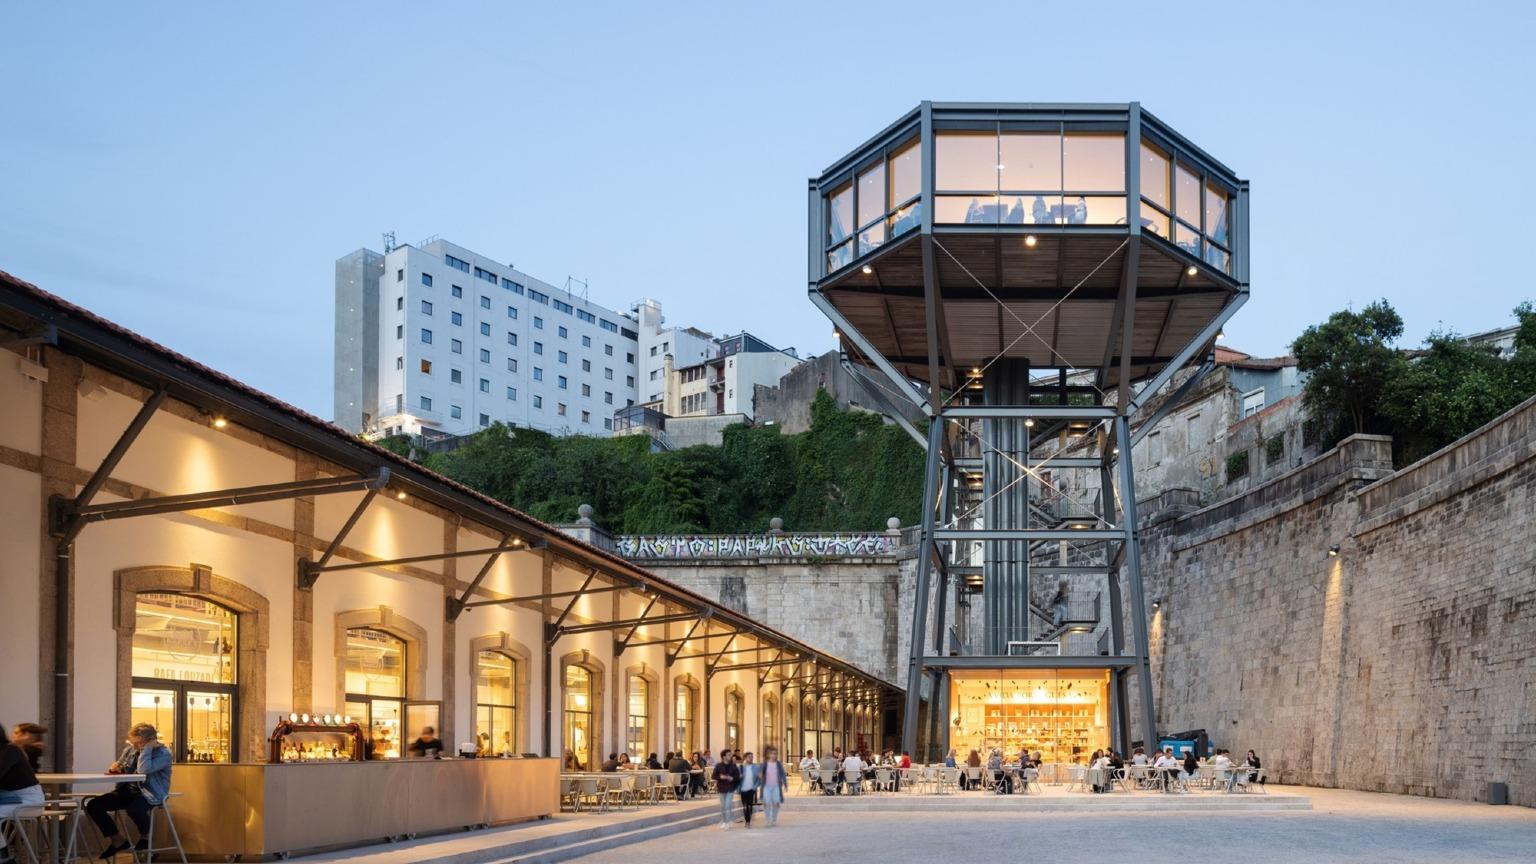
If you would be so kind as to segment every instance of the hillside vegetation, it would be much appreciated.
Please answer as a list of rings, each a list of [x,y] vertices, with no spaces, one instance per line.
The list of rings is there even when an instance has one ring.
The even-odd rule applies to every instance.
[[[408,438],[393,438],[380,442],[398,452],[412,456],[426,466],[547,522],[573,522],[582,503],[593,505],[595,522],[615,533],[749,533],[766,531],[771,517],[782,516],[787,531],[883,530],[892,515],[911,525],[918,519],[923,463],[921,448],[900,430],[868,412],[839,411],[825,390],[813,400],[811,429],[801,434],[780,434],[778,426],[727,428],[722,448],[702,446],[652,454],[645,436],[597,437],[558,437],[539,431],[495,425],[478,433],[453,452],[411,455]]]

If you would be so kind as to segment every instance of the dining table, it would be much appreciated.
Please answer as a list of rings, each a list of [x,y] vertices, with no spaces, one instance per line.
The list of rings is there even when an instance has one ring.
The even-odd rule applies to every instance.
[[[73,787],[77,785],[98,785],[141,782],[145,781],[147,775],[134,773],[80,772],[65,773],[39,773],[35,775],[39,784],[52,792],[45,800],[52,806],[68,806],[70,842],[62,845],[59,833],[59,822],[52,819],[47,821],[48,843],[51,851],[48,860],[65,860],[73,855],[78,822],[83,811],[83,801],[71,801],[82,796],[71,794]],[[70,801],[67,805],[60,805],[61,801]],[[63,791],[67,786],[70,792]]]

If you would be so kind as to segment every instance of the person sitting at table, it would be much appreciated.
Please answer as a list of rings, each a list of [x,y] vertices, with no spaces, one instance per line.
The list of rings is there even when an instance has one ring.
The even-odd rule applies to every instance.
[[[512,738],[510,730],[503,732],[502,740],[495,754],[502,757],[512,757],[516,755],[516,750],[513,744]]]
[[[1256,779],[1258,783],[1263,784],[1264,780],[1262,776],[1259,772],[1262,767],[1261,763],[1255,752],[1250,749],[1247,753],[1245,764],[1250,770],[1251,778]]]
[[[1171,749],[1165,749],[1159,753],[1154,763],[1157,784],[1165,791],[1171,791],[1171,782],[1178,769],[1178,762],[1173,758]]]
[[[618,771],[619,765],[616,753],[610,753],[602,764],[600,770],[604,773],[613,773]]]
[[[1137,747],[1133,749],[1132,765],[1137,766],[1144,766],[1150,763],[1142,747]]]
[[[1003,761],[999,749],[993,749],[988,758],[986,767],[988,774],[991,778],[994,785],[994,790],[999,794],[1005,794],[1006,788],[1003,772]]]
[[[850,751],[842,763],[842,771],[843,783],[850,793],[861,791],[864,763],[857,753]]]
[[[698,796],[707,790],[708,767],[702,752],[694,752],[692,761],[693,766],[690,770],[691,796]]]
[[[117,854],[134,849],[139,852],[148,848],[149,813],[152,808],[163,804],[169,794],[173,759],[169,749],[158,741],[157,731],[152,724],[138,723],[130,729],[125,748],[117,760],[106,770],[107,774],[142,774],[146,779],[141,783],[119,783],[111,792],[88,799],[84,808],[109,845],[99,856],[101,860],[112,860]],[[125,811],[139,832],[140,838],[136,846],[123,839],[120,843],[117,824],[110,814],[116,811]]]
[[[417,739],[413,740],[407,749],[410,756],[418,758],[437,758],[443,750],[442,742],[436,736],[434,726],[424,726]]]
[[[1035,224],[1052,224],[1051,209],[1042,196],[1037,195],[1032,205],[1031,215]]]
[[[841,779],[839,762],[835,755],[829,752],[822,757],[818,764],[818,778],[821,772],[829,771],[833,773],[832,782],[830,786],[825,783],[821,783],[823,793],[829,795],[836,794]]]
[[[486,731],[481,731],[477,733],[475,740],[475,756],[478,758],[487,758],[494,755],[490,736]]]
[[[676,790],[678,799],[687,798],[691,784],[689,778],[692,766],[681,752],[668,754],[666,770],[674,776],[672,779],[679,784]]]
[[[656,752],[651,752],[646,760],[645,767],[651,770],[662,770],[662,764],[658,759]]]
[[[1182,791],[1189,792],[1189,782],[1197,776],[1199,767],[1198,761],[1195,756],[1193,749],[1185,751],[1185,757],[1182,764],[1182,772],[1179,776],[1179,779]]]
[[[44,795],[31,762],[23,747],[16,743],[14,732],[11,741],[0,743],[0,817],[5,817],[24,807],[41,807],[44,803]],[[14,864],[15,860],[8,849],[4,834],[0,832],[0,864]],[[17,729],[25,726],[33,724],[21,724]]]
[[[584,771],[585,767],[572,750],[568,748],[564,750],[563,763],[563,770],[567,771],[576,772]]]
[[[12,729],[10,741],[24,752],[35,774],[40,770],[41,759],[44,752],[44,736],[48,730],[39,724],[27,722],[18,724]]]
[[[909,751],[902,751],[899,762],[899,767],[905,769],[909,769],[913,766]]]

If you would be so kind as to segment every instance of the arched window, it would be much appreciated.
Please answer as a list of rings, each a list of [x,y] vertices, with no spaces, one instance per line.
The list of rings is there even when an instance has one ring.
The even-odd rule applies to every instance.
[[[634,757],[644,760],[649,752],[650,716],[650,699],[649,682],[641,675],[629,675],[628,715],[626,749]]]
[[[818,738],[817,719],[817,707],[813,697],[807,695],[802,702],[802,719],[803,729],[801,737],[801,749],[806,750],[813,750],[818,757],[825,751]]]
[[[770,695],[763,699],[762,705],[761,732],[761,739],[760,746],[765,750],[771,746],[777,746],[777,732],[778,728],[777,703]]]
[[[402,726],[406,688],[406,641],[380,630],[360,627],[347,629],[346,635],[345,680],[345,713],[370,732],[374,759],[398,758],[403,754]]]
[[[565,667],[564,748],[574,753],[582,769],[593,769],[597,763],[595,759],[596,743],[592,740],[593,722],[593,704],[592,673],[584,667],[572,664]]]
[[[681,680],[676,682],[674,690],[675,706],[674,712],[675,728],[674,736],[676,749],[681,752],[690,754],[697,750],[696,730],[697,710],[696,689],[689,683]]]
[[[743,695],[739,689],[731,689],[726,692],[725,711],[726,739],[724,746],[734,753],[739,753],[742,748],[742,731]]]
[[[798,699],[785,698],[784,703],[785,717],[784,715],[783,742],[784,756],[797,756],[803,753],[804,748],[796,746],[797,740],[796,735],[798,728]]]
[[[476,671],[475,712],[477,752],[485,756],[505,756],[518,755],[520,745],[517,739],[517,705],[516,700],[518,675],[517,660],[504,652],[493,650],[482,650],[477,653]]]
[[[131,722],[153,724],[177,760],[195,762],[230,762],[237,737],[233,719],[238,717],[236,663],[236,614],[222,606],[194,596],[169,593],[139,593],[136,598],[132,654]]]

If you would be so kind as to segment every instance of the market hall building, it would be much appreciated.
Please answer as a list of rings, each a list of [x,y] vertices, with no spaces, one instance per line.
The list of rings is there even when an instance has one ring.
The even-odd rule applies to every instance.
[[[378,839],[396,816],[422,832],[529,818],[557,810],[556,775],[563,755],[593,770],[610,754],[777,747],[789,752],[878,745],[896,729],[901,690],[878,678],[166,349],[7,274],[0,273],[0,404],[0,549],[4,549],[0,649],[12,661],[0,699],[0,723],[40,722],[51,729],[44,771],[97,771],[112,762],[131,723],[152,722],[176,757],[177,823],[192,855],[261,855]],[[430,725],[450,752],[531,758],[400,760],[406,744]],[[373,813],[357,825],[325,817],[344,798],[348,813]],[[427,788],[448,813],[417,813]]]

